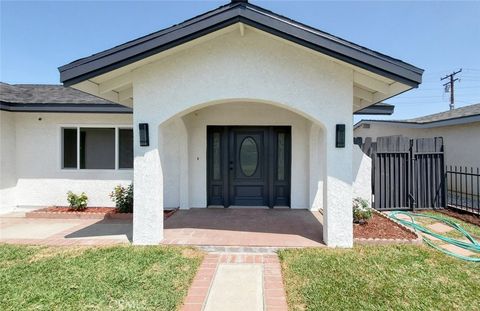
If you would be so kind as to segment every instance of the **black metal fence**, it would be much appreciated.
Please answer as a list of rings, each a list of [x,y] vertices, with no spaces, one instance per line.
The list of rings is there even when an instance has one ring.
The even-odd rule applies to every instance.
[[[388,137],[378,137],[376,143],[367,138],[364,143],[357,139],[355,143],[360,145],[363,151],[372,158],[372,183],[373,205],[376,210],[397,210],[402,209],[406,210],[419,209],[442,208],[446,205],[444,153],[443,141],[442,137],[412,139],[401,136],[390,136]]]
[[[480,168],[449,166],[446,171],[447,201],[447,205],[450,207],[474,213],[480,215]]]

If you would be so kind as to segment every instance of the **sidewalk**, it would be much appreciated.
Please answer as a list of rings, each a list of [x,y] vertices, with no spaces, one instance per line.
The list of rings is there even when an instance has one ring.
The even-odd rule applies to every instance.
[[[287,311],[287,305],[281,272],[281,266],[277,255],[273,253],[265,254],[237,253],[211,253],[206,256],[191,286],[181,311],[197,311],[201,310],[210,311],[222,311],[226,310],[233,311]]]

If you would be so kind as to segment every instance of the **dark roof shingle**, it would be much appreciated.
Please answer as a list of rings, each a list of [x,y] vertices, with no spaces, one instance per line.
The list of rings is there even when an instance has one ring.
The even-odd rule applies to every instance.
[[[15,84],[13,85],[0,82],[0,101],[9,103],[28,104],[115,104],[111,102],[72,88],[61,85],[39,84]]]
[[[421,123],[427,123],[440,121],[465,117],[477,115],[480,115],[480,103],[476,104],[462,107],[447,111],[429,115],[410,119],[404,120],[404,122]]]
[[[61,85],[37,84],[9,84],[0,82],[0,110],[15,112],[59,112],[82,113],[132,113],[132,109],[128,107],[102,99],[97,97],[75,89]]]

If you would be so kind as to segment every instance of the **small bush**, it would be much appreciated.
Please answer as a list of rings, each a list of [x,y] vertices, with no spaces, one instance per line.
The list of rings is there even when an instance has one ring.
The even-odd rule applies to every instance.
[[[132,213],[133,211],[133,184],[128,185],[130,186],[124,187],[120,185],[116,186],[112,192],[110,193],[110,197],[115,204],[118,211],[118,212],[123,213]]]
[[[372,210],[370,209],[368,201],[364,199],[358,197],[354,199],[353,204],[353,217],[354,223],[358,223],[362,224],[368,222],[368,220],[372,218]]]
[[[69,203],[70,208],[76,211],[81,211],[86,209],[88,203],[88,199],[87,195],[83,192],[79,195],[76,194],[71,191],[70,190],[67,194],[67,200]]]

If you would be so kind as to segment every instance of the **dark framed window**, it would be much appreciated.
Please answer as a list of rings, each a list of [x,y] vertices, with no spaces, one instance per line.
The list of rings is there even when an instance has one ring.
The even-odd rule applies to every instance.
[[[62,131],[62,168],[67,169],[77,169],[77,128],[63,128]]]
[[[129,169],[133,168],[133,129],[119,129],[118,133],[119,137],[118,153],[119,157],[119,169]]]
[[[103,127],[66,127],[62,129],[62,169],[129,169],[133,168],[133,130],[129,128]]]

